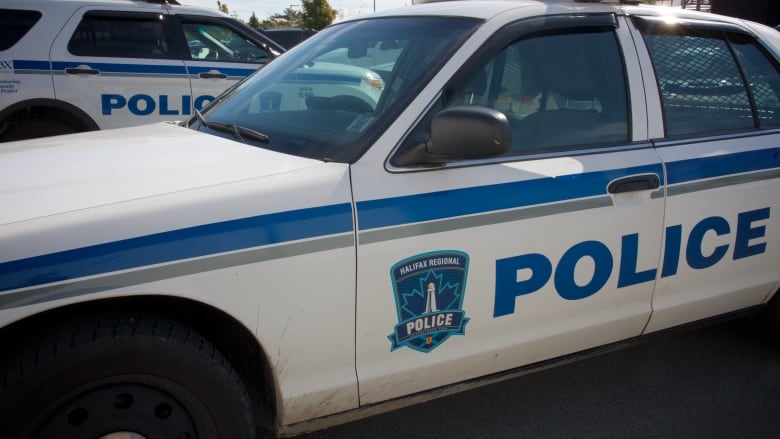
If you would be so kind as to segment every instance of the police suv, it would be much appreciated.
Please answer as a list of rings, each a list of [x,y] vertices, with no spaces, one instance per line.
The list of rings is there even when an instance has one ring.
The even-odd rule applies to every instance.
[[[382,12],[332,25],[268,65],[180,124],[165,123],[0,144],[0,417],[6,437],[161,437],[252,438],[257,430],[289,436],[512,376],[603,346],[615,346],[688,323],[755,313],[767,332],[779,337],[780,228],[780,33],[756,23],[676,8],[521,0],[435,3]],[[352,83],[326,71],[307,75],[316,66],[366,69],[367,57],[380,61]],[[362,84],[375,92],[364,96],[350,92]]]
[[[24,1],[0,0],[0,141],[107,128],[114,128],[166,120],[179,120],[192,114],[193,109],[201,109],[231,84],[248,75],[280,54],[284,50],[271,40],[224,14],[203,8],[181,6],[174,0],[30,0]]]

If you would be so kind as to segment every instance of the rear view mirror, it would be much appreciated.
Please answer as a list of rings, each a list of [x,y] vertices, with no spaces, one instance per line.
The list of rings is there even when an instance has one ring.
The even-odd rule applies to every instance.
[[[347,55],[349,59],[352,59],[364,57],[367,55],[368,47],[368,42],[364,41],[351,42],[347,49]]]

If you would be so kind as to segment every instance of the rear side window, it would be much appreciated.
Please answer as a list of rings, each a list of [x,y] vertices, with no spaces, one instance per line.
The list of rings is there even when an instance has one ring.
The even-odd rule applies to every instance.
[[[767,53],[758,46],[748,37],[736,34],[731,41],[740,64],[744,69],[756,107],[756,113],[761,127],[773,127],[780,126],[780,74],[775,64]]]
[[[170,58],[171,46],[166,35],[164,17],[160,14],[137,14],[127,15],[90,13],[83,18],[70,40],[67,48],[73,55],[82,56],[141,58]]]
[[[40,11],[19,10],[7,9],[0,9],[0,51],[7,50],[17,43],[34,25],[41,17]]]
[[[712,29],[702,29],[694,27],[651,25],[644,24],[643,34],[654,65],[663,107],[666,135],[671,137],[710,134],[775,126],[779,123],[780,97],[780,77],[774,63],[758,45],[749,36]]]

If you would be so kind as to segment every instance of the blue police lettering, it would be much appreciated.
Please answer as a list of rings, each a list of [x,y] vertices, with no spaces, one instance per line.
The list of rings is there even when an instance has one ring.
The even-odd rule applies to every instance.
[[[214,96],[206,95],[198,96],[193,101],[193,97],[189,95],[183,95],[177,100],[169,95],[159,95],[155,97],[147,94],[140,93],[127,97],[117,94],[101,94],[101,105],[102,115],[107,116],[113,115],[116,110],[128,110],[131,114],[139,116],[145,116],[154,114],[163,116],[190,115],[193,107],[199,110],[203,109],[209,103],[214,100]]]
[[[703,255],[701,249],[705,233],[712,231],[717,236],[722,236],[730,233],[730,225],[726,220],[720,217],[710,217],[699,222],[692,230],[689,236],[685,251],[686,261],[691,268],[698,269],[705,269],[714,265],[722,259],[728,252],[728,244],[723,244],[714,248],[710,255]],[[733,250],[732,259],[736,260],[764,253],[766,249],[766,242],[751,242],[765,236],[767,228],[763,225],[754,225],[755,222],[770,219],[770,207],[763,208],[738,214],[737,224]],[[667,227],[662,266],[661,277],[665,278],[677,274],[680,259],[682,242],[682,225]]]
[[[639,234],[623,235],[621,242],[621,249],[620,268],[618,280],[618,288],[621,288],[646,282],[651,281],[656,277],[657,270],[654,268],[641,271],[637,271]]]
[[[164,95],[162,95],[161,94],[159,104],[160,102],[160,114],[163,115],[178,115],[179,111],[175,109],[170,109],[168,103],[168,96]]]
[[[212,101],[214,100],[214,97],[206,95],[204,95],[196,98],[194,104],[195,109],[200,110],[201,110]]]
[[[594,295],[606,285],[612,274],[615,263],[612,252],[606,244],[593,240],[576,243],[565,251],[555,267],[547,256],[537,253],[531,253],[497,260],[493,317],[498,317],[515,313],[515,298],[541,290],[552,279],[557,295],[568,300],[580,300]],[[701,220],[690,230],[684,251],[685,261],[691,269],[708,269],[724,259],[729,252],[730,244],[724,243],[716,246],[706,254],[704,250],[705,236],[714,234],[717,238],[732,235],[732,227],[724,217],[712,216]],[[766,242],[761,240],[766,236],[766,226],[756,223],[769,219],[771,210],[767,207],[738,214],[733,241],[732,261],[766,253]],[[617,289],[656,280],[657,269],[653,267],[638,267],[639,234],[631,234],[622,236],[618,270]],[[683,250],[682,246],[683,228],[681,224],[666,227],[664,247],[662,251],[661,277],[669,277],[677,274]],[[574,281],[575,266],[584,258],[590,259],[594,266],[592,277],[582,285]]]
[[[606,284],[612,271],[613,265],[612,254],[606,245],[597,241],[586,241],[574,245],[563,254],[555,270],[554,283],[556,289],[561,297],[568,300],[576,300],[588,297],[596,293]],[[574,278],[575,268],[578,262],[585,257],[592,259],[595,265],[594,272],[592,279],[582,286],[577,285]]]
[[[143,94],[138,94],[131,97],[128,102],[128,108],[132,114],[145,116],[150,114],[155,111],[156,105],[154,99],[150,96]]]
[[[751,241],[764,237],[766,233],[766,227],[763,225],[753,227],[754,222],[768,219],[770,215],[770,210],[767,206],[766,208],[740,213],[738,217],[736,236],[733,255],[733,259],[736,260],[760,254],[766,252],[766,242],[755,242],[751,245]]]

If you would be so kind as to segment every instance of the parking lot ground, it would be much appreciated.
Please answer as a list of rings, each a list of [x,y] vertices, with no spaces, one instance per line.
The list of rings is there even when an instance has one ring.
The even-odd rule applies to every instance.
[[[307,439],[384,438],[466,439],[489,438],[679,438],[686,437],[709,438],[780,438],[780,347],[756,337],[742,321],[732,321],[708,327],[675,334],[624,349],[471,391],[303,436]]]

